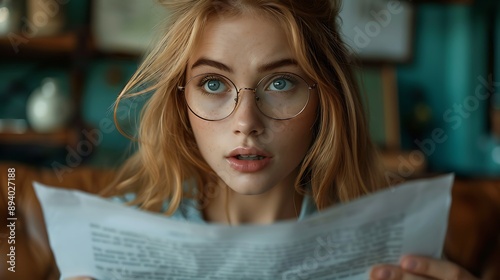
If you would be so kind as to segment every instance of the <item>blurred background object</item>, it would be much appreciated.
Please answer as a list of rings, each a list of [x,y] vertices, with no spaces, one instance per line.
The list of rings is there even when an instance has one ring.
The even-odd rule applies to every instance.
[[[500,164],[495,159],[494,152],[499,146],[498,138],[490,126],[490,104],[499,91],[500,76],[497,70],[500,65],[500,61],[494,58],[499,49],[498,44],[500,37],[500,9],[499,2],[495,0],[476,0],[461,4],[440,5],[436,4],[425,4],[417,5],[414,57],[412,62],[398,66],[398,84],[401,114],[410,111],[414,104],[411,95],[417,87],[432,113],[425,133],[416,137],[410,126],[402,128],[402,145],[403,149],[418,148],[428,156],[429,169],[434,172],[455,172],[460,175],[475,177],[481,176],[490,177],[500,177]]]
[[[72,112],[71,104],[64,93],[61,92],[61,88],[58,81],[52,78],[45,78],[40,85],[30,96],[27,102],[27,109],[26,107],[27,118],[31,127],[35,132],[42,133],[50,133],[64,128],[66,124],[71,116]]]
[[[407,165],[416,171],[411,176],[421,174],[421,169],[428,173],[455,172],[459,175],[467,177],[500,177],[500,121],[499,117],[500,77],[498,70],[500,63],[498,56],[500,36],[500,2],[495,0],[451,0],[447,1],[431,0],[407,1],[371,0],[344,1],[342,24],[345,40],[362,62],[361,74],[367,76],[367,69],[372,72],[393,66],[396,70],[396,105],[387,102],[393,99],[394,82],[381,76],[377,79],[373,74],[364,83],[372,133],[375,141],[383,150],[383,155],[390,163],[390,169],[397,173]],[[399,146],[390,137],[381,142],[381,134],[387,136],[389,130],[399,132]],[[424,154],[426,159],[422,167],[420,157],[410,158],[412,151],[419,151]],[[373,118],[381,109],[386,114],[385,121],[380,117]],[[388,114],[399,120],[390,122]]]
[[[0,0],[0,161],[14,161],[56,169],[77,167],[83,165],[110,167],[119,165],[134,149],[130,140],[118,133],[113,120],[113,106],[116,98],[137,67],[155,32],[167,15],[162,9],[158,9],[155,1],[67,0]],[[122,128],[133,136],[140,109],[145,100],[127,100],[118,107],[117,118]]]
[[[15,32],[19,30],[20,26],[22,11],[21,1],[11,0],[0,0],[0,36],[6,36],[10,32]]]
[[[26,0],[26,17],[24,20],[24,28],[29,28],[33,32],[33,36],[47,36],[56,35],[62,32],[65,25],[66,16],[65,15],[65,5],[60,5],[63,1],[30,0]]]
[[[412,55],[412,48],[414,17],[414,6],[408,1],[366,0],[344,0],[341,13],[342,23],[342,30],[345,42],[350,45],[354,53],[355,53],[366,62],[406,62],[410,60]]]
[[[153,38],[153,34],[152,30],[163,23],[163,19],[168,15],[164,9],[153,8],[154,1],[120,0],[94,0],[93,10],[92,31],[95,37],[97,47],[102,50],[114,52],[118,51],[122,52],[143,53],[148,47]]]
[[[453,172],[466,177],[500,177],[500,83],[498,45],[500,38],[500,8],[496,0],[431,1],[350,0],[344,2],[342,14],[342,32],[354,55],[361,59],[361,65],[356,70],[363,89],[362,93],[368,113],[371,133],[392,171],[404,178],[430,173]],[[0,134],[0,160],[14,160],[48,167],[77,165],[118,166],[134,149],[133,143],[119,133],[113,122],[113,108],[115,99],[137,67],[155,32],[159,32],[168,12],[158,9],[154,0],[96,0],[50,1],[30,0],[18,1],[0,0]],[[52,132],[38,132],[30,124],[26,109],[30,95],[49,77],[58,80],[60,91],[72,112],[66,125]],[[134,135],[139,112],[145,99],[124,101],[118,108],[117,117],[123,129]],[[414,172],[400,172],[406,168]]]

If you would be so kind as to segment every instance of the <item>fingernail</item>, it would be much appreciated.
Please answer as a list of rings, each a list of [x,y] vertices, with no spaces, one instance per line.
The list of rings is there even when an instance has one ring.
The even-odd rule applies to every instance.
[[[380,280],[390,280],[392,276],[392,274],[391,270],[384,268],[380,269],[377,269],[376,273],[375,274],[376,278]]]
[[[418,264],[418,262],[414,259],[409,258],[411,259],[407,259],[402,263],[402,267],[407,270],[415,270],[417,268]]]

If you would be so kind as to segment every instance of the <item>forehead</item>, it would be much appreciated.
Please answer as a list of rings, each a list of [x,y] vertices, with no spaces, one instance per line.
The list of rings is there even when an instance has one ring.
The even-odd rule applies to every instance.
[[[255,14],[243,13],[243,14],[231,16],[214,16],[209,19],[203,30],[199,35],[195,49],[190,58],[189,65],[201,58],[206,58],[222,62],[232,67],[239,67],[242,65],[247,65],[254,68],[271,61],[282,59],[295,59],[286,31],[277,21],[264,16]]]

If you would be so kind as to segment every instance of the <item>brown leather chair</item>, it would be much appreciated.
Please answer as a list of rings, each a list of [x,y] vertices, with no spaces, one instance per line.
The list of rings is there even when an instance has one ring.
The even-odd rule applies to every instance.
[[[97,193],[113,179],[113,172],[80,167],[73,170],[69,173],[65,173],[60,181],[52,170],[44,170],[32,168],[17,164],[0,164],[0,183],[2,187],[0,193],[0,221],[7,221],[7,169],[12,167],[16,168],[16,194],[15,198],[16,210],[16,272],[12,273],[7,270],[6,256],[9,245],[6,244],[8,229],[4,226],[0,227],[1,253],[5,260],[0,263],[0,279],[32,280],[45,279],[59,279],[59,273],[50,249],[41,210],[30,182],[34,180],[50,185],[83,190],[92,193]],[[445,246],[445,253],[449,259],[461,265],[478,276],[485,280],[500,280],[500,181],[470,181],[456,180],[453,191],[453,201],[449,221],[449,226]]]

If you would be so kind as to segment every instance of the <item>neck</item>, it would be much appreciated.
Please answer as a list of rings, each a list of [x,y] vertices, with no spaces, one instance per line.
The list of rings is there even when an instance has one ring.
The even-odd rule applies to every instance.
[[[302,204],[303,196],[297,193],[292,185],[288,184],[281,186],[277,186],[265,193],[256,195],[243,195],[235,192],[224,184],[220,184],[221,190],[217,196],[211,199],[204,211],[205,221],[210,222],[233,225],[252,224],[270,224],[282,220],[297,219],[300,213]]]

